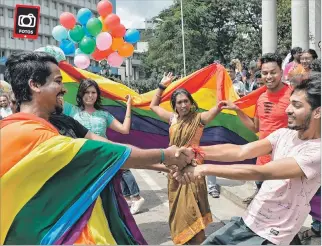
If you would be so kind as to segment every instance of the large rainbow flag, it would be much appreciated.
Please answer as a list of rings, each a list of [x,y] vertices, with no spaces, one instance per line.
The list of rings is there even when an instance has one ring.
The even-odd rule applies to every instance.
[[[155,92],[154,90],[144,94],[139,94],[123,84],[117,83],[98,75],[76,68],[65,62],[60,62],[60,66],[63,77],[64,85],[68,91],[65,97],[66,101],[76,105],[76,96],[80,79],[89,78],[95,80],[98,84],[102,93],[102,102],[104,109],[111,113],[114,117],[123,122],[125,114],[126,104],[126,95],[130,94],[133,99],[131,130],[129,135],[123,135],[108,129],[106,134],[112,141],[131,144],[143,148],[159,148],[168,146],[169,142],[168,123],[159,118],[155,113],[150,110],[149,105]],[[260,94],[264,92],[267,88],[262,88],[240,99],[235,92],[230,78],[224,67],[218,64],[212,64],[186,77],[172,83],[164,92],[161,101],[161,106],[170,111],[172,111],[170,104],[170,99],[172,92],[178,88],[184,88],[188,90],[199,105],[201,111],[208,110],[214,106],[221,100],[228,100],[235,101],[244,112],[252,118],[254,115],[256,101]],[[257,136],[243,125],[236,113],[228,110],[224,110],[210,123],[206,127],[201,141],[201,145],[210,145],[224,143],[244,144],[252,141],[257,140]]]
[[[130,155],[131,149],[124,146],[82,139],[73,139],[59,135],[58,131],[48,122],[34,115],[23,113],[18,113],[8,117],[0,122],[1,133],[0,198],[0,244],[27,244],[31,245],[42,244],[92,244],[119,245],[147,244],[137,227],[134,220],[124,207],[128,205],[120,197],[119,180],[115,180],[116,174]]]

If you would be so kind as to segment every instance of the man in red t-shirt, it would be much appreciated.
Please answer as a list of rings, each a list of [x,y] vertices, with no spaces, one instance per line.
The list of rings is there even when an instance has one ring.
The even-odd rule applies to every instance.
[[[287,127],[288,122],[288,118],[285,111],[289,104],[290,95],[292,90],[290,86],[282,82],[282,78],[283,72],[281,67],[282,63],[282,59],[276,54],[268,53],[261,56],[261,74],[262,78],[268,90],[261,95],[256,103],[256,110],[254,119],[250,118],[245,114],[233,103],[229,101],[225,101],[226,105],[224,108],[235,110],[240,119],[246,127],[256,133],[259,133],[259,139],[263,139],[276,130],[282,128]],[[257,159],[257,165],[262,165],[268,163],[271,159],[271,155],[267,156],[262,156]],[[260,188],[262,182],[256,182],[258,188]],[[248,198],[245,202],[250,202]]]

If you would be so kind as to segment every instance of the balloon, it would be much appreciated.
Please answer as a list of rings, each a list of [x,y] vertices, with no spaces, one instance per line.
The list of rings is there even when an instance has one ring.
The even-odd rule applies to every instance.
[[[83,54],[80,54],[74,57],[74,63],[78,68],[85,69],[90,65],[90,58],[87,56]]]
[[[140,34],[138,30],[134,29],[131,29],[127,30],[125,34],[124,39],[126,42],[134,44],[134,43],[138,42],[140,38]]]
[[[60,25],[56,26],[55,26],[52,31],[52,35],[54,38],[55,39],[60,42],[61,40],[66,39],[68,38],[68,34],[67,29]]]
[[[91,54],[93,55],[91,55],[94,60],[99,61],[100,61],[104,59],[108,59],[107,58],[111,53],[113,53],[113,50],[109,49],[102,51],[98,49],[97,49]]]
[[[79,44],[79,48],[82,49],[80,50],[86,54],[92,54],[90,53],[94,52],[96,45],[96,43],[94,39],[90,37],[84,37]]]
[[[65,12],[61,14],[59,20],[60,18],[60,22],[62,26],[68,29],[70,29],[74,28],[74,27],[76,23],[76,19],[74,15],[72,13],[68,12]]]
[[[113,6],[111,2],[107,1],[100,1],[97,5],[97,10],[100,16],[104,17],[112,13],[113,9]]]
[[[75,53],[75,44],[71,41],[67,39],[63,39],[61,42],[59,47],[62,49],[65,55],[71,55]]]
[[[47,45],[49,46],[42,47],[35,50],[37,52],[45,52],[55,57],[55,58],[58,62],[67,60],[66,59],[65,55],[63,51],[63,50],[57,47],[52,45]]]
[[[133,52],[134,52],[134,48],[132,44],[126,43],[124,43],[118,50],[119,55],[123,57],[127,57],[132,56]]]
[[[111,67],[120,67],[122,65],[123,61],[123,57],[120,56],[117,52],[113,52],[113,53],[109,55],[107,59],[108,63]]]
[[[125,29],[124,25],[120,24],[118,25],[117,25],[113,27],[110,29],[111,31],[112,36],[115,37],[122,37],[124,36],[126,32],[126,27]]]
[[[124,43],[124,42],[123,38],[113,38],[111,49],[115,51],[119,49]]]
[[[78,12],[77,15],[77,19],[80,24],[85,25],[92,16],[93,15],[91,11],[89,9],[85,8],[81,8]]]
[[[75,51],[75,56],[81,54],[88,55],[83,52],[83,50],[82,52],[80,48],[77,48]]]
[[[72,41],[77,42],[77,43],[81,41],[85,35],[85,33],[83,29],[80,25],[76,25],[74,28],[69,31],[69,36]]]
[[[102,32],[107,32],[108,30],[108,29],[104,22],[104,18],[100,16],[100,17],[97,18],[101,21],[102,25]]]
[[[110,48],[110,47],[112,43],[112,37],[109,33],[105,32],[103,32],[99,34],[96,38],[96,45],[99,50],[105,50],[109,48]]]
[[[120,24],[120,19],[117,15],[112,13],[113,14],[109,14],[104,20],[104,23],[108,29],[110,29],[119,24]]]
[[[85,36],[89,37],[93,37],[89,32],[86,27],[87,26],[84,26],[82,27],[84,32]]]
[[[88,31],[92,36],[96,36],[100,33],[102,29],[102,25],[101,21],[97,18],[92,18],[87,22],[86,27]]]

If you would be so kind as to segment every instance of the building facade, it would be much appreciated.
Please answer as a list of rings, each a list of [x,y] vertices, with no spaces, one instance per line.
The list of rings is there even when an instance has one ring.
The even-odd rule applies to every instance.
[[[319,57],[321,57],[321,0],[292,0],[291,4],[292,10],[292,47],[300,47],[304,49],[313,49],[317,52]],[[262,53],[275,52],[277,45],[277,21],[276,17],[277,13],[277,0],[262,0]]]

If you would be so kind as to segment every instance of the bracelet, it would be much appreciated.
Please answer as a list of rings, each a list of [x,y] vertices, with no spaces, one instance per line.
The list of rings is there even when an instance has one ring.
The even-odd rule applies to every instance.
[[[124,116],[127,118],[131,118],[131,116]]]
[[[156,94],[157,97],[161,98],[163,96]]]
[[[159,84],[158,87],[159,89],[164,90],[167,88],[167,87],[161,84]]]
[[[160,149],[161,153],[161,159],[160,163],[163,164],[164,164],[165,158],[165,154],[163,149]]]

